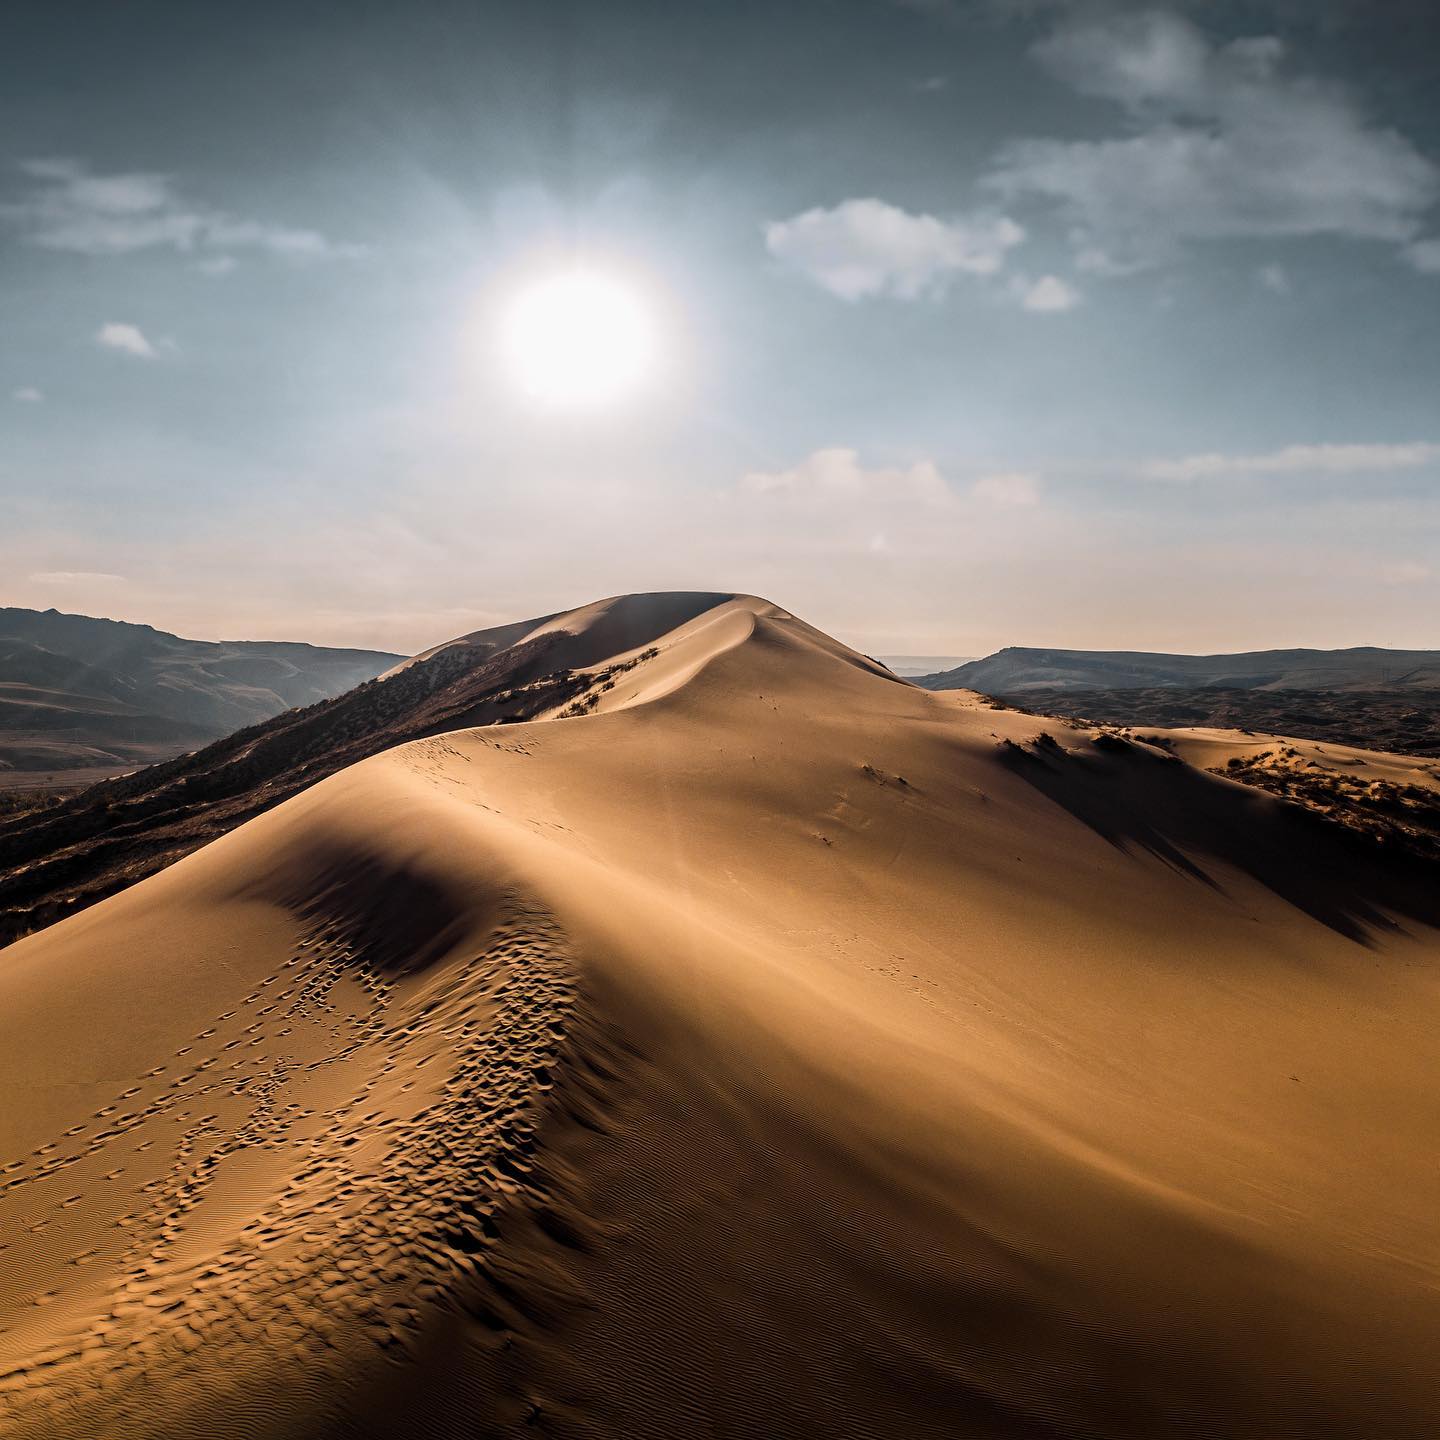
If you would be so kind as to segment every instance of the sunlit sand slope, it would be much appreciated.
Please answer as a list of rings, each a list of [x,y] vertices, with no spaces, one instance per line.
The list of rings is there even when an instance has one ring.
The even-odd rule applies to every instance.
[[[1139,745],[915,689],[763,601],[722,598],[609,668],[583,713],[420,739],[353,766],[149,880],[0,954],[0,1432],[8,1436],[579,1436],[1429,1437],[1440,1432],[1439,905],[1433,871],[1380,860],[1297,808]]]

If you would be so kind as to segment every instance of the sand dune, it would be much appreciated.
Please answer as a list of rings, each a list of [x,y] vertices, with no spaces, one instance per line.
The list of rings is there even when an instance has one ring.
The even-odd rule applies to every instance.
[[[1440,1175],[1437,1171],[1440,894],[1431,868],[1355,845],[1334,825],[1152,746],[989,707],[967,692],[923,692],[762,600],[694,595],[614,601],[544,622],[581,682],[530,721],[430,735],[353,764],[146,881],[0,952],[0,1435],[11,1436],[588,1436],[1431,1437],[1440,1429]]]
[[[640,663],[648,644],[730,597],[688,592],[656,596],[620,596],[585,607],[557,626],[555,615],[490,629],[438,646],[333,699],[285,713],[186,755],[60,799],[39,813],[12,802],[0,817],[0,944],[20,938],[152,874],[330,775],[398,744],[470,726],[502,724],[593,709],[607,693],[607,684]]]

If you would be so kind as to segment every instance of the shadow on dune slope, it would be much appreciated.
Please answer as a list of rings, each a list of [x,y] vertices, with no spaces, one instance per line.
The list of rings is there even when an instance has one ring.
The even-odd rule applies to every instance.
[[[1224,890],[1224,882],[1206,864],[1242,872],[1316,920],[1357,943],[1371,946],[1377,933],[1394,932],[1401,917],[1440,928],[1440,887],[1435,866],[1417,857],[1384,848],[1309,810],[1201,771],[1151,747],[1103,733],[1082,749],[1064,747],[1047,734],[1027,747],[1004,741],[999,755],[1010,770],[1117,848],[1145,850],[1212,889]]]

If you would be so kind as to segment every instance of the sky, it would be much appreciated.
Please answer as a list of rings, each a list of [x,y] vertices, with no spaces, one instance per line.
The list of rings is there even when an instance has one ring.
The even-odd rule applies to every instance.
[[[1007,644],[1210,651],[1301,645],[1440,646],[1440,12],[1429,0],[1260,0],[1147,6],[1004,0],[574,3],[56,4],[9,0],[0,69],[0,602],[138,620],[198,638],[280,638],[411,651],[487,625],[644,589],[758,592],[868,653],[983,654]],[[643,306],[656,352],[648,375],[615,404],[580,411],[537,402],[507,372],[500,336],[515,295],[575,268],[616,278]]]

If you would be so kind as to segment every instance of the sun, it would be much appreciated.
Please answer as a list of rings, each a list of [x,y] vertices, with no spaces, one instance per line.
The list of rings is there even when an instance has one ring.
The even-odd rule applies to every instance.
[[[653,378],[657,363],[658,337],[655,310],[640,290],[618,276],[590,269],[571,269],[550,274],[525,285],[511,298],[502,315],[500,336],[503,362],[512,381],[527,398],[548,407],[591,411],[612,408],[638,391]]]

